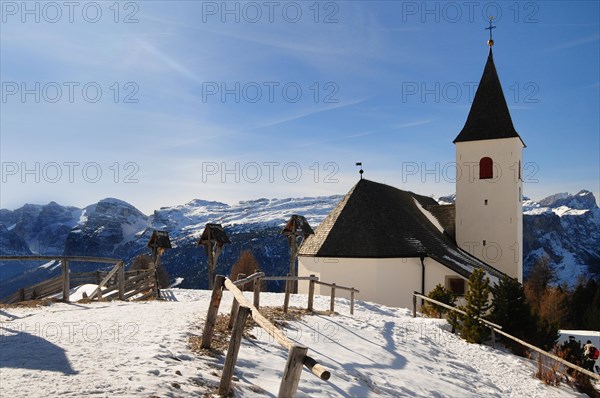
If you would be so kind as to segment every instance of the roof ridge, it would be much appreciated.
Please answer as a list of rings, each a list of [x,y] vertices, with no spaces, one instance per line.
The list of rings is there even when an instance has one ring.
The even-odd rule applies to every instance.
[[[313,235],[309,235],[302,243],[299,250],[299,255],[316,255],[322,243],[321,240],[326,239],[330,232],[332,227],[334,226],[339,216],[342,212],[355,189],[362,181],[368,181],[361,179],[358,183],[354,185],[348,193],[344,197],[316,228]]]

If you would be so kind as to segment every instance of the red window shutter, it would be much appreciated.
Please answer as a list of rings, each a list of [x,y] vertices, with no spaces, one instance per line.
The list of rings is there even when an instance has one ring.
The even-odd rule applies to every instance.
[[[491,158],[489,157],[484,157],[480,160],[479,165],[479,169],[480,179],[492,179],[493,177],[493,162]]]

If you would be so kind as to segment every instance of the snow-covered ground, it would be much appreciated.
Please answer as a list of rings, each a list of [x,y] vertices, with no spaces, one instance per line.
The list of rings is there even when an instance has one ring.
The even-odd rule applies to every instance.
[[[118,301],[87,304],[56,304],[44,307],[0,309],[0,397],[151,397],[187,397],[202,396],[218,384],[224,358],[201,357],[189,350],[188,341],[191,334],[200,335],[210,296],[210,291],[172,289],[164,291],[169,300],[132,303]],[[532,377],[535,367],[531,362],[485,346],[468,344],[445,331],[445,321],[412,317],[409,310],[385,307],[358,301],[354,316],[349,315],[348,300],[338,299],[335,316],[309,315],[299,321],[289,322],[286,331],[289,337],[309,347],[309,354],[331,371],[331,379],[326,382],[303,370],[298,396],[306,397],[373,397],[377,396],[412,397],[579,397],[570,387],[551,388]],[[251,331],[257,339],[243,339],[235,372],[235,396],[276,396],[287,355],[261,328]],[[281,294],[266,293],[261,296],[261,305],[281,306],[283,299]],[[316,296],[315,309],[329,309],[329,297]],[[229,310],[232,296],[226,291],[221,306],[222,313]],[[292,296],[291,305],[306,306],[306,296]]]

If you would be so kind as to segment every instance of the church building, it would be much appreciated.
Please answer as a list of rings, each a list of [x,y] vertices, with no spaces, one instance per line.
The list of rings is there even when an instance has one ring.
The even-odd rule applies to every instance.
[[[525,145],[514,127],[495,67],[492,52],[493,41],[490,37],[488,44],[490,48],[485,68],[464,127],[453,141],[456,149],[456,200],[454,205],[440,205],[434,199],[361,178],[310,236],[301,245],[298,258],[298,276],[317,275],[321,280],[359,289],[359,299],[391,306],[412,307],[412,292],[417,291],[427,295],[438,283],[448,288],[460,297],[465,293],[468,278],[475,269],[482,268],[493,283],[506,274],[522,282],[522,151]],[[328,294],[328,288],[316,285],[316,294]],[[298,293],[307,293],[308,287],[300,284]]]

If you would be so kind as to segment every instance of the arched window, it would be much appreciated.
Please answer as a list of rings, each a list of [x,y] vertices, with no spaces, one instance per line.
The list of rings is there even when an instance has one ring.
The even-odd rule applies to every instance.
[[[489,157],[482,157],[479,163],[479,171],[480,179],[492,179],[493,177],[493,162],[491,158]]]

